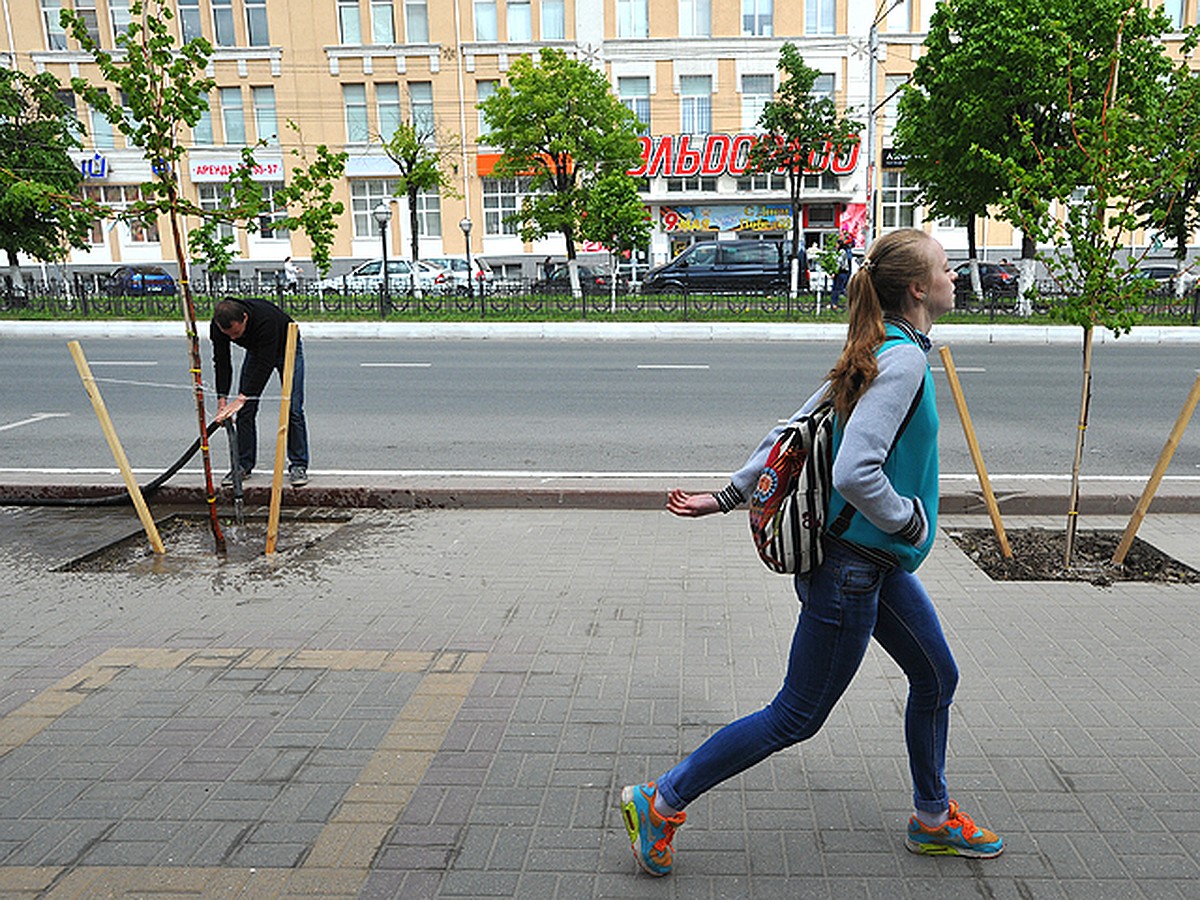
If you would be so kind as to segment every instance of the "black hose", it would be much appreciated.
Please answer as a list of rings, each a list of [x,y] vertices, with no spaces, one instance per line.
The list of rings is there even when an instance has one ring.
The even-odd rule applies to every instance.
[[[70,498],[52,498],[38,499],[24,498],[8,499],[0,498],[0,505],[17,506],[85,506],[89,507],[130,505],[133,500],[128,490],[119,493],[100,497]],[[150,496],[183,467],[200,449],[201,441],[198,436],[190,446],[168,469],[141,488],[143,496]],[[207,425],[205,437],[210,437],[223,423],[214,420]]]

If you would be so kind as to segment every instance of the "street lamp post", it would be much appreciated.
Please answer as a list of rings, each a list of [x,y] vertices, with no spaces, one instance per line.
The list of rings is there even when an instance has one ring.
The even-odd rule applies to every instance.
[[[382,200],[373,210],[373,217],[380,229],[382,252],[380,307],[381,318],[386,316],[389,304],[390,292],[388,265],[387,238],[387,229],[391,216],[390,206]]]
[[[469,301],[473,303],[474,291],[474,272],[471,254],[471,247],[470,236],[473,224],[469,217],[465,217],[460,221],[459,226],[464,236],[466,252],[467,272],[467,283],[469,295]],[[481,288],[481,306],[480,311],[481,319],[485,317],[484,296]]]

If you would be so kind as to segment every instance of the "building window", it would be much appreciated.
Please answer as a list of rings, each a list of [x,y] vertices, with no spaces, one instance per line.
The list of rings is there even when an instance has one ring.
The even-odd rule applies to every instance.
[[[805,0],[806,17],[805,24],[807,34],[834,34],[836,23],[836,0]]]
[[[441,237],[440,196],[435,188],[433,191],[421,191],[416,195],[418,236],[423,237]]]
[[[344,45],[361,45],[362,41],[361,26],[361,14],[358,0],[338,0],[337,6],[340,43]]]
[[[127,29],[131,22],[129,7],[129,0],[109,0],[108,5],[115,47],[117,37],[126,33]]]
[[[113,126],[106,116],[94,108],[89,108],[89,114],[93,147],[97,149],[111,149],[115,147]]]
[[[256,134],[258,139],[265,142],[269,145],[279,145],[274,87],[251,87]]]
[[[408,43],[428,43],[429,37],[427,5],[426,0],[405,0],[405,19],[406,35]]]
[[[679,0],[679,36],[684,37],[711,37],[711,0]]]
[[[715,192],[717,188],[717,179],[709,177],[695,177],[691,178],[673,178],[667,179],[667,190],[672,193],[683,192],[695,192],[700,191]]]
[[[86,135],[86,130],[82,122],[80,122],[76,114],[76,96],[72,90],[66,89],[56,90],[56,96],[60,103],[70,111],[70,115],[66,124],[71,135],[82,142]]]
[[[243,103],[241,89],[236,87],[233,88],[220,88],[220,98],[225,145],[245,146],[246,142],[246,135]]]
[[[903,170],[885,170],[882,174],[882,186],[880,192],[881,218],[883,228],[890,229],[915,226],[916,192],[916,185],[906,184]]]
[[[617,0],[617,36],[621,38],[648,38],[648,0]]]
[[[636,115],[643,126],[639,134],[650,135],[650,77],[623,77],[618,79],[618,90],[621,103],[629,109]]]
[[[1171,20],[1176,30],[1182,30],[1184,26],[1185,0],[1164,0],[1163,6],[1165,11]]]
[[[508,39],[511,42],[528,42],[532,40],[532,24],[531,5],[529,0],[508,0],[506,7],[506,12]]]
[[[756,128],[765,105],[774,98],[774,75],[750,75],[742,75],[742,130],[752,130]]]
[[[496,0],[475,0],[474,9],[475,41],[498,41],[498,30]]]
[[[270,211],[259,216],[259,236],[264,239],[285,240],[289,238],[289,230],[279,227],[278,223],[287,216],[286,204],[277,204],[275,194],[283,188],[282,183],[265,183],[261,185],[263,204]]]
[[[265,0],[244,0],[244,5],[249,46],[269,46],[268,20]]]
[[[418,139],[424,142],[432,142],[435,132],[435,124],[432,82],[409,82],[408,89],[412,123],[416,132]]]
[[[815,78],[811,94],[811,96],[818,99],[823,98],[833,100],[836,86],[834,73],[821,73]]]
[[[565,39],[565,23],[564,0],[542,0],[541,7],[541,40],[545,41]]]
[[[137,185],[105,185],[89,195],[116,211],[121,211],[142,200],[141,188]],[[147,221],[130,220],[122,223],[131,243],[158,243],[160,239],[156,216],[152,213]],[[103,235],[97,236],[93,228],[93,243],[103,243]]]
[[[394,197],[397,186],[396,179],[354,179],[350,180],[351,196],[351,207],[354,238],[379,238],[379,229],[373,219],[372,212],[380,202],[388,202]]]
[[[342,86],[345,112],[347,143],[366,143],[369,139],[369,132],[365,86],[361,84],[348,84]]]
[[[887,20],[887,31],[892,32],[909,32],[911,28],[911,0],[896,0],[888,11]]]
[[[748,36],[773,36],[773,0],[742,0],[742,34]]]
[[[178,11],[180,23],[180,32],[182,41],[186,44],[203,36],[202,17],[199,5],[199,0],[179,0]]]
[[[376,83],[375,92],[380,138],[385,142],[391,140],[402,121],[399,85],[395,83]]]
[[[805,190],[812,190],[837,191],[839,188],[838,177],[828,172],[824,172],[819,174],[808,174],[804,175],[802,185]]]
[[[500,83],[494,80],[480,80],[476,82],[476,88],[478,115],[478,131],[479,135],[483,136],[487,134],[489,130],[484,115],[483,111],[480,107],[484,101],[495,93]]]
[[[514,235],[518,234],[518,225],[516,221],[505,221],[511,216],[515,215],[520,209],[523,195],[528,192],[528,179],[486,177],[482,179],[484,216],[484,233],[489,236]]]
[[[710,76],[680,76],[681,111],[681,132],[687,134],[707,134],[711,132],[711,110],[712,104]]]
[[[744,176],[738,179],[737,183],[739,191],[764,191],[781,192],[787,190],[787,176],[775,173],[756,173]]]
[[[211,113],[211,100],[210,106],[202,111],[196,124],[192,129],[193,145],[210,146],[215,143],[212,114]]]
[[[885,79],[883,105],[883,129],[885,134],[891,134],[894,130],[898,120],[898,108],[903,85],[907,83],[908,75],[886,75]]]
[[[42,17],[46,35],[46,45],[48,50],[67,50],[67,39],[65,30],[60,22],[61,0],[41,0]]]
[[[214,41],[217,46],[234,46],[236,42],[233,11],[232,6],[232,0],[211,0],[213,20]]]
[[[199,206],[203,210],[213,213],[229,209],[231,201],[231,192],[228,183],[200,183],[198,187]],[[223,239],[234,238],[235,232],[232,222],[221,222],[218,226],[218,235]]]
[[[90,38],[96,45],[100,45],[100,37],[99,20],[96,7],[96,0],[75,0],[74,7],[75,13],[83,22]]]
[[[395,40],[394,12],[391,0],[371,0],[371,14],[373,43],[378,44],[394,44]]]

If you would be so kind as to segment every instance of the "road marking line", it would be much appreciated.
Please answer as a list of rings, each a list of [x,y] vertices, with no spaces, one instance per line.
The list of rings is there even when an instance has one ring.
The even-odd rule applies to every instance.
[[[432,367],[432,363],[400,362],[362,362],[359,367],[376,368],[428,368]]]
[[[984,373],[988,370],[982,367],[965,367],[955,366],[956,373]],[[931,367],[931,371],[936,372],[945,372],[945,367]]]
[[[3,431],[38,422],[44,419],[55,418],[69,417],[70,413],[35,413],[33,416],[27,419],[0,426],[0,431]]]
[[[639,364],[636,369],[643,370],[707,370],[711,367],[706,364]]]
[[[89,361],[89,365],[93,367],[100,366],[120,366],[143,367],[153,367],[158,365],[158,361],[134,360],[96,360],[94,361]]]

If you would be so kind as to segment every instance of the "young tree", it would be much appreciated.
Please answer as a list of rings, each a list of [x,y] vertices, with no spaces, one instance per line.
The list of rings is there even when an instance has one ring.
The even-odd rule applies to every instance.
[[[795,45],[786,42],[781,49],[778,66],[785,76],[778,87],[778,98],[766,103],[757,123],[763,133],[749,153],[748,171],[767,173],[783,172],[787,177],[792,221],[791,240],[792,294],[795,295],[802,237],[800,203],[805,174],[811,172],[815,161],[828,159],[829,155],[853,148],[858,142],[861,125],[839,112],[832,98],[813,95],[813,87],[820,72],[806,65]]]
[[[905,171],[919,182],[925,199],[937,214],[977,216],[1013,193],[1010,174],[996,159],[1011,159],[1021,165],[1036,165],[1034,147],[1071,147],[1070,107],[1091,113],[1102,101],[1106,59],[1103,54],[1077,54],[1072,65],[1076,76],[1068,94],[1066,46],[1113,48],[1114,27],[1128,5],[1125,0],[943,0],[935,8],[921,58],[914,71],[913,86],[902,100],[897,128],[897,149],[909,156]],[[1146,8],[1126,24],[1126,42],[1118,51],[1128,72],[1149,64],[1154,73],[1164,71],[1146,52],[1145,38],[1156,40],[1161,32]],[[1022,234],[1020,293],[1023,312],[1028,313],[1036,250],[1034,235]],[[1143,91],[1152,79],[1138,78],[1137,91]],[[1017,226],[1024,215],[1007,216]]]
[[[610,251],[610,290],[612,307],[615,312],[616,273],[612,255],[627,251],[636,252],[650,241],[651,227],[648,211],[644,202],[638,193],[636,180],[624,172],[611,172],[598,178],[588,194],[586,207],[581,218],[581,238],[604,244]]]
[[[29,75],[14,69],[0,68],[0,248],[5,252],[9,269],[6,279],[9,291],[18,280],[18,254],[24,253],[38,259],[52,261],[64,258],[70,247],[85,248],[92,217],[76,205],[62,204],[59,197],[78,195],[83,176],[69,152],[80,147],[77,135],[79,124],[72,109],[60,97],[61,84],[50,72]]]
[[[1003,202],[1005,213],[1028,235],[1051,248],[1039,257],[1060,289],[1051,314],[1083,329],[1082,395],[1071,477],[1065,564],[1070,565],[1078,519],[1079,478],[1092,389],[1092,341],[1095,327],[1109,328],[1118,338],[1134,325],[1145,290],[1143,281],[1130,277],[1138,260],[1125,254],[1135,230],[1146,223],[1140,212],[1152,197],[1178,193],[1192,162],[1200,128],[1163,118],[1173,109],[1166,89],[1170,65],[1156,36],[1170,27],[1160,8],[1151,13],[1139,0],[1124,0],[1126,6],[1083,39],[1060,24],[1053,29],[1053,42],[1064,69],[1055,81],[1062,93],[1056,100],[1066,116],[1066,138],[1057,143],[1046,140],[1031,121],[1018,120],[1024,151],[1017,156],[988,155],[993,162],[1003,166],[1013,189]],[[1162,228],[1162,216],[1153,224]]]
[[[132,0],[128,30],[116,36],[117,54],[102,49],[88,32],[86,21],[74,11],[62,10],[61,23],[96,64],[104,81],[116,88],[122,103],[115,101],[104,85],[73,77],[72,89],[119,130],[129,146],[141,149],[153,172],[152,180],[141,185],[142,199],[116,215],[128,220],[145,221],[166,214],[178,266],[211,523],[217,550],[223,550],[224,542],[216,512],[214,484],[209,453],[198,330],[190,286],[182,218],[197,217],[203,224],[191,233],[190,240],[209,266],[219,271],[233,255],[229,240],[216,237],[218,223],[239,221],[251,231],[259,226],[260,216],[271,216],[275,228],[305,231],[313,247],[312,255],[319,268],[328,268],[335,216],[341,213],[341,204],[329,201],[333,184],[344,168],[345,154],[331,154],[323,145],[317,148],[318,160],[309,167],[293,167],[291,178],[268,207],[251,175],[255,163],[251,147],[242,152],[244,165],[231,181],[231,203],[223,210],[209,212],[181,193],[178,169],[188,150],[180,134],[182,126],[194,127],[208,107],[207,97],[215,82],[205,74],[213,48],[201,37],[178,46],[171,26],[175,15],[167,0]],[[91,215],[114,215],[111,209],[93,204]],[[290,210],[286,217],[276,215],[280,206]]]
[[[537,240],[554,231],[564,235],[573,295],[580,297],[575,243],[581,232],[580,219],[587,206],[587,194],[601,177],[612,172],[626,172],[640,160],[637,117],[616,99],[604,75],[584,62],[572,59],[561,49],[543,48],[536,62],[527,56],[516,59],[509,70],[508,82],[480,104],[489,133],[480,140],[503,150],[493,175],[528,179],[529,192],[523,199],[521,210],[515,215],[523,240]]]
[[[419,222],[418,197],[420,193],[432,191],[457,196],[450,174],[445,170],[453,152],[444,143],[435,142],[434,128],[420,125],[414,121],[402,121],[390,138],[382,142],[385,155],[396,165],[399,173],[396,194],[407,197],[409,212],[412,260],[419,260]],[[415,266],[412,272],[414,294],[419,291]]]

